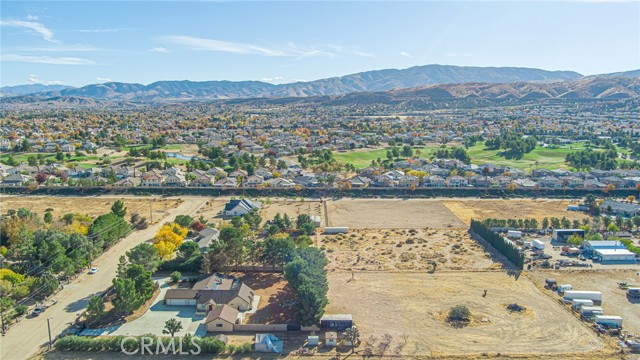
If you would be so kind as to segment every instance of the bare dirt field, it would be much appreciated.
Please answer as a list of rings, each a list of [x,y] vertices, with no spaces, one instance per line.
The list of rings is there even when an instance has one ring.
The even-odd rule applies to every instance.
[[[560,218],[565,217],[570,220],[579,220],[588,216],[584,213],[575,211],[567,211],[568,204],[578,204],[578,201],[543,199],[545,200],[531,199],[502,199],[498,200],[476,199],[464,199],[462,200],[443,200],[442,204],[446,207],[462,221],[467,224],[470,224],[471,219],[482,220],[490,218],[501,219],[517,219],[534,218],[540,221],[545,217],[555,217]]]
[[[111,207],[116,200],[122,200],[127,208],[127,214],[137,213],[150,220],[150,211],[153,211],[154,221],[163,218],[168,214],[168,210],[176,207],[184,201],[177,197],[173,198],[149,197],[112,197],[108,196],[98,197],[77,197],[57,196],[53,197],[45,196],[4,196],[0,198],[0,213],[5,213],[10,209],[24,208],[42,214],[49,208],[53,209],[52,213],[55,219],[67,213],[77,213],[84,214],[95,217],[109,212]]]
[[[222,220],[219,216],[220,211],[224,209],[225,204],[229,201],[229,197],[211,197],[194,215],[195,218],[203,217],[210,223],[214,222],[219,222]]]
[[[502,272],[449,272],[437,274],[372,272],[356,273],[353,281],[350,272],[332,272],[329,276],[329,303],[326,313],[351,313],[364,339],[373,344],[374,350],[388,333],[393,340],[388,352],[412,355],[423,355],[497,353],[551,354],[595,351],[603,347],[602,341],[551,298],[541,293],[531,281],[525,277],[514,278]],[[445,320],[448,309],[455,304],[465,304],[472,313],[473,320],[470,325],[462,328],[451,327]],[[513,302],[527,308],[523,313],[511,313],[505,307]],[[482,296],[487,289],[487,297]],[[362,293],[362,297],[353,296]]]
[[[631,302],[626,296],[626,290],[620,289],[618,285],[619,282],[626,282],[631,284],[640,286],[640,280],[639,269],[633,270],[619,271],[538,271],[529,273],[529,276],[534,279],[539,286],[544,286],[545,279],[550,277],[556,279],[559,284],[571,284],[577,290],[584,290],[601,291],[603,295],[603,301],[601,305],[606,315],[617,315],[624,318],[623,328],[632,333],[640,335],[640,301]],[[559,295],[551,294],[551,296],[560,299]]]
[[[294,310],[292,306],[293,292],[282,274],[276,273],[237,273],[232,275],[234,275],[251,288],[260,299],[258,306],[258,310],[253,314],[248,314],[245,319],[245,324],[278,324],[295,323],[295,317]]]
[[[392,228],[464,228],[468,227],[438,200],[409,199],[341,199],[328,202],[328,222],[330,226],[347,226],[351,228],[387,229]]]
[[[281,199],[261,199],[263,202],[263,206],[261,214],[264,220],[271,220],[279,212],[281,215],[288,214],[291,219],[295,220],[296,217],[301,214],[320,216],[322,220],[322,226],[325,226],[324,221],[324,213],[323,206],[320,201],[306,200],[305,201]]]
[[[466,230],[460,229],[407,229],[359,230],[350,230],[350,233],[333,236],[320,235],[320,245],[326,250],[330,269],[370,271],[390,271],[409,270],[414,271],[453,270],[480,270],[499,269],[503,266],[498,262],[494,262],[493,256],[474,240],[470,236]]]

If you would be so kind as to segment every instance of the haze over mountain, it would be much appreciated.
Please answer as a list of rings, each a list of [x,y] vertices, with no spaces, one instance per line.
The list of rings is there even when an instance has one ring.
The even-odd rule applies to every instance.
[[[277,85],[258,81],[243,81],[239,82],[225,81],[159,81],[148,85],[113,82],[89,85],[83,87],[41,92],[37,96],[41,98],[54,97],[84,97],[88,98],[136,101],[173,100],[204,100],[259,97],[278,97],[340,95],[355,92],[383,91],[437,84],[477,82],[491,83],[534,82],[547,82],[577,79],[583,77],[579,73],[568,71],[551,71],[529,68],[503,67],[466,67],[442,65],[424,65],[401,70],[393,69],[370,71],[307,82],[301,82]]]
[[[72,86],[64,85],[49,85],[41,84],[35,83],[37,84],[32,84],[12,86],[0,87],[0,97],[9,96],[16,96],[32,94],[44,92],[58,91],[73,88]]]

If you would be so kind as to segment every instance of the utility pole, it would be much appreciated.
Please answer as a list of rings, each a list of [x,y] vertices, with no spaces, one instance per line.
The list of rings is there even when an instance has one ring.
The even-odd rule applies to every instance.
[[[1,299],[0,302],[0,314],[1,324],[2,336],[4,336],[6,331],[5,330],[4,313],[4,306]]]
[[[150,224],[153,224],[153,217],[152,208],[152,204],[151,199],[149,204],[150,210]]]
[[[52,318],[48,317],[47,320],[48,329],[49,341],[49,350],[52,350],[52,339],[51,334],[50,319]]]

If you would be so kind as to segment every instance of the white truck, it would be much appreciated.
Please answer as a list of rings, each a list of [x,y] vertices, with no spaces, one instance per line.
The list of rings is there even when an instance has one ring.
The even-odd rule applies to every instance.
[[[566,291],[574,289],[572,288],[574,287],[570,284],[563,284],[559,286],[558,287],[558,293],[562,294],[563,293]]]
[[[605,315],[596,315],[595,318],[595,323],[600,325],[604,325],[608,327],[618,328],[622,328],[623,320],[623,318],[619,316]]]
[[[582,306],[580,312],[582,317],[587,318],[592,317],[598,315],[604,315],[604,311],[601,307],[597,306]]]
[[[513,230],[509,230],[507,233],[507,237],[510,238],[514,239],[518,239],[522,238],[522,232],[520,231]]]
[[[545,248],[545,244],[541,241],[537,239],[535,239],[532,241],[532,245],[534,249],[540,250],[544,250]]]
[[[591,300],[595,303],[602,302],[602,293],[599,291],[584,291],[566,290],[563,295],[565,301],[570,302],[576,299],[582,299]]]
[[[577,310],[581,308],[582,307],[593,306],[593,302],[592,300],[582,299],[575,299],[573,300],[572,301],[572,308],[575,310]]]

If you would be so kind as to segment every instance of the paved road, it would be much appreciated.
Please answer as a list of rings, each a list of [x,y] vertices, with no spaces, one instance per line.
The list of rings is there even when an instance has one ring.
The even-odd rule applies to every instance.
[[[51,331],[54,336],[58,334],[67,327],[68,323],[75,321],[78,314],[82,313],[87,304],[89,297],[107,289],[111,284],[117,268],[118,258],[131,248],[143,242],[152,238],[164,222],[171,220],[178,214],[192,214],[196,211],[210,198],[204,197],[179,197],[185,201],[176,208],[170,210],[168,215],[163,219],[153,219],[158,221],[147,229],[133,233],[121,241],[93,262],[93,266],[99,267],[98,273],[93,275],[83,274],[70,284],[54,296],[59,301],[37,318],[25,319],[11,328],[4,337],[0,338],[0,360],[19,360],[26,359],[38,352],[48,343],[47,318],[51,318]]]

